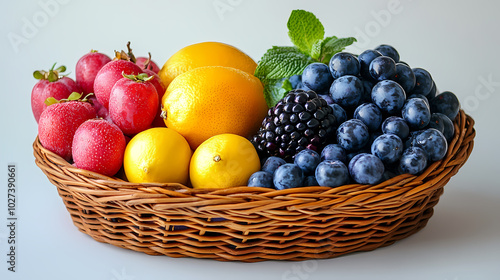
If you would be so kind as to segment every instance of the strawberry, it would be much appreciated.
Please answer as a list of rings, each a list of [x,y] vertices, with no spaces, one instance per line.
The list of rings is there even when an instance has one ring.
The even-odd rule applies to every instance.
[[[59,75],[66,70],[66,66],[61,66],[54,70],[56,64],[55,63],[49,71],[39,70],[33,72],[34,78],[39,80],[32,89],[31,98],[31,105],[33,114],[38,124],[40,116],[47,107],[48,105],[44,103],[47,98],[52,97],[58,100],[68,98],[72,92],[79,92],[80,90],[75,81],[68,77]]]
[[[39,139],[43,147],[59,155],[67,161],[71,161],[71,148],[73,137],[78,127],[85,121],[97,117],[96,111],[89,102],[77,101],[82,96],[76,92],[65,99],[58,101],[54,98],[48,98],[46,102],[50,105],[42,113],[39,120],[38,129],[38,133]]]
[[[99,52],[95,50],[91,50],[90,52],[82,56],[78,61],[75,68],[76,83],[80,86],[81,89],[84,94],[93,93],[94,91],[94,81],[97,74],[102,67],[106,64],[111,61],[111,58],[105,54]]]

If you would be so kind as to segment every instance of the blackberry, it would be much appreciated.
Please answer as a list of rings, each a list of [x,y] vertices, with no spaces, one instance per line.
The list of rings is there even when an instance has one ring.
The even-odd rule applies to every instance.
[[[313,91],[305,91],[301,89],[297,89],[291,91],[273,107],[268,110],[268,114],[262,123],[262,125],[258,132],[252,139],[253,143],[261,157],[276,156],[280,157],[290,162],[294,155],[307,148],[312,150],[319,151],[327,144],[327,140],[334,134],[335,130],[336,119],[331,108],[324,99],[320,97]]]

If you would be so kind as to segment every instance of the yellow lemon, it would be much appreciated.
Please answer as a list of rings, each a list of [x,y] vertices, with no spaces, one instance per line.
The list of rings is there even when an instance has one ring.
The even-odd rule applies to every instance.
[[[162,99],[162,113],[166,126],[175,130],[185,137],[194,151],[202,142],[215,135],[226,133],[235,134],[245,137],[249,137],[256,133],[267,113],[268,109],[264,96],[262,83],[256,77],[238,69],[220,66],[207,66],[194,69],[177,76],[171,83]]]
[[[174,78],[183,73],[198,67],[209,66],[225,66],[239,69],[253,75],[258,64],[249,56],[234,46],[218,42],[202,42],[184,47],[178,51],[167,60],[158,74],[166,89]]]
[[[190,177],[193,188],[200,188],[215,189],[242,186],[246,185],[251,174],[260,170],[260,161],[257,152],[251,142],[245,138],[234,134],[222,134],[211,137],[201,144],[195,151],[191,159],[190,168]]]
[[[151,128],[141,132],[134,136],[127,145],[124,154],[124,170],[128,180],[135,183],[176,183],[187,184],[188,179],[189,165],[192,152],[189,145],[183,136],[171,129],[162,127]]]

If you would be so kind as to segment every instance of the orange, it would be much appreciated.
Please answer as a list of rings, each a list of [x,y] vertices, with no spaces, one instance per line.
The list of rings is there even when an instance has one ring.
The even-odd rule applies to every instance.
[[[239,69],[219,66],[207,66],[193,69],[180,75],[174,79],[167,89],[162,101],[162,113],[166,126],[178,132],[185,137],[194,151],[202,142],[215,135],[226,133],[236,134],[245,137],[249,137],[256,133],[267,112],[268,108],[264,97],[262,84],[258,78]]]
[[[221,134],[212,137],[202,143],[196,150],[191,158],[189,174],[191,183],[194,188],[202,188],[215,189],[239,186],[245,186],[250,176],[254,173],[260,170],[260,162],[259,157],[252,143],[245,138],[234,134]]]
[[[257,66],[255,61],[245,53],[233,46],[218,42],[203,42],[184,47],[169,58],[165,63],[159,73],[160,78],[166,89],[176,76],[195,68],[206,66],[223,66],[236,68],[253,75]]]

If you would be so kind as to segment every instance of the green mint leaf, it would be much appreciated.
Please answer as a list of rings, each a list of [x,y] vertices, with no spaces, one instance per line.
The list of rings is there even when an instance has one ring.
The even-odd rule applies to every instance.
[[[294,75],[301,74],[307,65],[313,62],[311,58],[303,53],[297,47],[282,47],[274,46],[265,53],[259,62],[254,75],[260,79],[264,86],[264,93],[266,101],[269,107],[273,106],[288,92],[287,88],[291,88],[291,83],[286,79]]]
[[[289,79],[285,79],[283,82],[281,87],[287,91],[287,92],[293,90],[293,88],[291,82],[290,83]]]
[[[316,41],[311,48],[310,55],[314,60],[318,60],[320,57],[322,52],[322,48],[324,44],[325,40],[326,39],[320,39]]]
[[[321,44],[321,54],[318,58],[319,61],[325,63],[329,63],[330,60],[333,55],[344,50],[347,46],[349,46],[358,40],[352,37],[344,38],[338,38],[334,36],[331,37],[329,37],[325,38]]]
[[[288,20],[287,24],[288,30],[288,34],[291,41],[301,51],[306,54],[310,54],[313,45],[319,40],[323,39],[324,35],[324,28],[320,21],[313,13],[307,11],[301,10],[293,10]]]
[[[297,74],[301,74],[303,70],[308,64],[312,62],[311,58],[301,52],[295,47],[280,47],[274,46],[265,53],[259,62],[254,75],[263,81],[264,80],[275,80],[289,77]]]
[[[285,96],[288,91],[281,86],[281,79],[275,79],[273,80],[267,80],[263,81],[264,85],[264,94],[267,105],[270,108],[274,106],[280,100]]]

